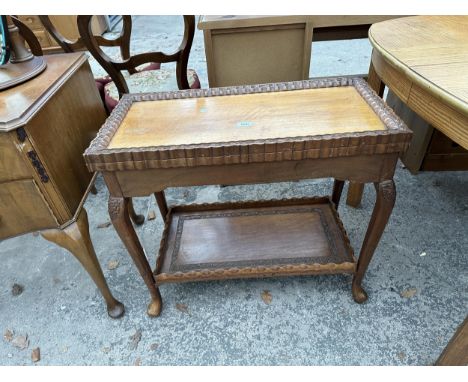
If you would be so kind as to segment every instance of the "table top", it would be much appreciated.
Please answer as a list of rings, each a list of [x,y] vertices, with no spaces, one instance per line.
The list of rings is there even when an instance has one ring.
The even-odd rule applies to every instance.
[[[87,58],[84,53],[70,53],[66,54],[62,54],[43,56],[48,66],[44,71],[36,77],[26,82],[0,92],[0,132],[6,132],[26,124],[36,113],[40,108],[61,86]]]
[[[188,167],[202,165],[245,163],[256,161],[286,160],[351,155],[361,152],[371,153],[378,152],[399,151],[407,142],[410,134],[403,122],[393,113],[362,79],[343,79],[316,80],[210,89],[125,95],[85,153],[85,158],[90,170],[101,170],[170,167]]]
[[[369,31],[369,38],[375,50],[382,54],[387,61],[415,83],[463,114],[468,115],[468,16],[415,16],[386,21],[372,25]]]
[[[383,16],[375,15],[346,15],[342,16],[336,15],[284,15],[280,16],[254,15],[205,15],[200,17],[198,27],[200,30],[252,27],[300,23],[310,22],[313,27],[331,27],[370,24],[397,17],[387,15]]]
[[[301,90],[290,92],[248,94],[242,97],[234,95],[221,97],[194,98],[134,103],[131,107],[119,128],[109,143],[108,148],[115,149],[130,147],[174,146],[254,140],[265,140],[269,139],[318,135],[348,133],[364,131],[385,130],[383,123],[353,86]],[[333,111],[330,107],[330,102],[334,104]]]

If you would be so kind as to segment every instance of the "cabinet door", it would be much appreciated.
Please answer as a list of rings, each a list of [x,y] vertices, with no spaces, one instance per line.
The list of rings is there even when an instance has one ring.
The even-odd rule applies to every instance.
[[[34,180],[30,179],[0,183],[0,240],[9,237],[32,231],[48,228],[52,228],[58,225]]]
[[[0,134],[0,183],[2,182],[31,177],[30,171],[26,163],[23,158],[23,155],[11,138],[11,134],[15,134],[14,133]]]

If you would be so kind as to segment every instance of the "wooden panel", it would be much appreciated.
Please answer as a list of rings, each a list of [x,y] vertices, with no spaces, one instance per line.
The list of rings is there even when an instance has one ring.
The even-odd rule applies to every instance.
[[[342,87],[292,91],[288,92],[255,94],[241,96],[232,96],[141,102],[133,104],[123,122],[110,143],[109,148],[126,148],[239,141],[289,137],[294,137],[368,131],[385,130],[383,123],[353,87]]]
[[[0,184],[0,239],[2,239],[31,231],[47,228],[52,228],[57,226],[57,222],[54,218],[39,189],[34,181],[30,179],[28,180],[21,180],[3,183]]]
[[[17,17],[31,29],[33,30],[37,29],[41,29],[43,27],[41,22],[38,16],[34,15],[20,15]]]
[[[47,100],[67,79],[73,72],[86,61],[86,56],[82,53],[69,53],[69,54],[49,56],[44,57],[47,63],[47,69],[32,81],[28,82],[0,92],[0,132],[5,131],[9,131],[28,122],[30,118],[34,115]]]
[[[270,30],[259,30],[240,33],[212,34],[212,46],[216,83],[209,86],[226,86],[300,80],[308,78],[309,67],[305,78],[303,74],[303,63],[305,39],[305,23],[297,27],[293,28]],[[310,49],[308,52],[310,57]]]
[[[49,175],[53,181],[72,215],[74,214],[91,179],[92,175],[86,168],[82,154],[96,134],[106,117],[103,105],[98,93],[89,65],[86,61],[54,95],[33,119],[27,125],[26,130],[31,141]]]
[[[191,186],[217,184],[229,185],[255,183],[290,181],[304,179],[333,177],[343,180],[350,180],[364,183],[377,182],[392,178],[399,154],[387,154],[385,155],[374,155],[373,160],[369,161],[368,156],[306,160],[230,165],[228,171],[225,166],[204,166],[189,168],[179,168],[126,171],[116,172],[123,196],[129,197],[134,196],[147,196],[156,191],[161,191],[169,187]],[[154,179],[158,180],[159,190],[154,189]]]
[[[4,134],[0,134],[0,182],[11,180],[26,178],[30,178],[31,174],[27,165],[24,160],[20,148],[19,150],[12,139],[11,140],[10,134],[15,134],[15,132]]]
[[[49,15],[50,19],[52,23],[61,34],[67,39],[74,40],[80,37],[77,25],[77,15]],[[104,20],[106,16],[94,16],[91,23],[93,34],[100,35],[105,32],[107,28],[107,24]]]
[[[216,279],[218,274],[231,278],[242,277],[253,277],[272,276],[287,273],[288,269],[303,268],[304,274],[319,273],[331,273],[343,271],[353,271],[355,262],[350,244],[342,225],[328,198],[305,199],[180,206],[171,209],[163,235],[156,273],[157,282],[206,279],[206,273],[213,273],[212,279]]]
[[[205,30],[210,29],[237,28],[257,26],[277,25],[309,21],[314,27],[328,27],[353,25],[370,24],[402,16],[378,15],[330,15],[284,16],[236,15],[205,15],[200,18],[197,28]]]
[[[57,45],[51,42],[53,41],[49,38],[49,37],[46,31],[34,31],[34,34],[38,40],[41,46],[41,47],[46,48],[51,46],[52,45]]]

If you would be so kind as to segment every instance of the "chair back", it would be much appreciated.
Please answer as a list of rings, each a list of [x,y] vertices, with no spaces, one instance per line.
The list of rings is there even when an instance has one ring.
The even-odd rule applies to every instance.
[[[94,36],[92,32],[92,28],[91,24],[92,16],[88,15],[80,15],[77,20],[81,41],[94,58],[99,62],[113,80],[119,92],[119,99],[124,94],[129,93],[128,86],[121,71],[126,70],[131,74],[137,72],[137,67],[146,63],[151,63],[156,62],[161,63],[176,62],[176,78],[179,89],[188,89],[190,88],[187,76],[187,68],[190,51],[193,41],[195,30],[195,16],[183,16],[184,22],[184,33],[182,41],[178,48],[175,52],[169,54],[159,51],[130,55],[130,38],[132,26],[131,16],[123,16],[123,26],[121,35],[122,39],[125,38],[126,49],[126,55],[122,54],[122,61],[117,61],[108,56],[101,48],[103,39],[106,40],[101,36]]]
[[[81,37],[78,38],[73,41],[68,39],[61,34],[55,27],[48,15],[39,15],[39,18],[46,30],[66,53],[70,53],[87,49]],[[123,16],[123,22],[124,26],[121,31],[119,37],[112,39],[108,39],[102,36],[95,36],[96,39],[101,46],[114,47],[119,47],[122,58],[126,59],[130,56],[129,52],[130,47],[131,27],[131,16]]]

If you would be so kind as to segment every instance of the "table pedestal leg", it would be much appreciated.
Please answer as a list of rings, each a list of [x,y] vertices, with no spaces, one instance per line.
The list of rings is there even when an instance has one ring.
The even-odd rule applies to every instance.
[[[56,244],[70,251],[79,261],[89,274],[99,289],[106,302],[109,316],[113,318],[118,318],[124,315],[124,306],[114,298],[110,291],[95,253],[93,245],[90,238],[88,220],[86,210],[83,208],[80,212],[76,221],[63,229],[50,229],[41,231],[41,235],[47,240]]]
[[[367,295],[361,285],[363,278],[386,225],[391,214],[395,202],[396,194],[395,185],[392,179],[375,184],[376,192],[376,203],[371,217],[358,260],[356,272],[353,279],[352,288],[353,297],[356,302],[361,303],[367,300]]]
[[[144,251],[133,226],[130,219],[128,205],[131,199],[122,197],[116,197],[110,196],[108,203],[108,210],[113,225],[132,258],[150,293],[151,297],[151,301],[148,307],[147,313],[151,316],[159,316],[162,306],[162,302],[159,290],[156,286],[154,277]]]

